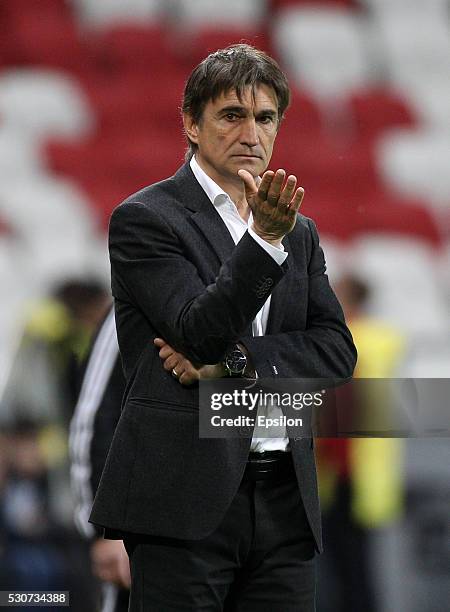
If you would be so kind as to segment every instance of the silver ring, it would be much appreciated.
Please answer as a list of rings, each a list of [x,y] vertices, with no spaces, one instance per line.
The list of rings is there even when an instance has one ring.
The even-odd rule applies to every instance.
[[[178,379],[179,375],[174,368],[173,370],[172,368],[172,376]]]

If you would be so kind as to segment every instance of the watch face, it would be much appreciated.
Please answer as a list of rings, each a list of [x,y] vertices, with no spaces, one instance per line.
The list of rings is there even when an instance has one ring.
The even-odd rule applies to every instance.
[[[235,349],[226,356],[225,364],[230,373],[238,375],[242,374],[247,364],[247,358],[243,352],[239,349]]]

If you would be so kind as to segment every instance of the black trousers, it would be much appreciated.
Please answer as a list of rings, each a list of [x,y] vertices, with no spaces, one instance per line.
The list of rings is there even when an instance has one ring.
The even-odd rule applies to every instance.
[[[313,537],[307,521],[296,480],[292,477],[281,482],[244,480],[219,527],[205,539],[193,541],[149,536],[129,535],[123,539],[130,558],[132,581],[129,612],[313,612],[315,608],[315,551]]]

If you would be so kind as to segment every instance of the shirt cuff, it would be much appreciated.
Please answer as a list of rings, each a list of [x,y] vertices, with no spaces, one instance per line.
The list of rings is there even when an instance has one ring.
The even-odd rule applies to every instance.
[[[288,253],[284,251],[284,247],[281,243],[280,247],[277,247],[269,243],[259,236],[249,227],[248,232],[253,239],[274,259],[277,264],[281,266],[285,261],[288,255]]]

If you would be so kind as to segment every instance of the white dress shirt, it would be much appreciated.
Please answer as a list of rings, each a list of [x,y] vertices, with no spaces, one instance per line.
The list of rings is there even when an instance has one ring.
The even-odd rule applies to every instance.
[[[285,261],[288,255],[284,250],[283,245],[276,247],[267,242],[255,233],[252,228],[253,217],[251,212],[247,222],[241,217],[235,205],[227,193],[205,173],[196,160],[194,155],[190,162],[190,166],[196,178],[221,217],[235,242],[236,245],[246,232],[280,265]],[[258,427],[255,427],[254,434],[251,444],[251,451],[260,452],[278,450],[286,450],[289,442],[284,427],[282,431],[283,437],[268,437],[269,430],[264,430],[265,438],[257,438]],[[265,334],[270,308],[271,296],[269,296],[261,309],[257,314],[252,323],[252,330],[253,336],[261,336]],[[258,415],[264,414],[271,417],[280,415],[282,410],[277,406],[264,407],[260,405],[258,409]],[[278,427],[275,433],[280,434],[280,430]]]

